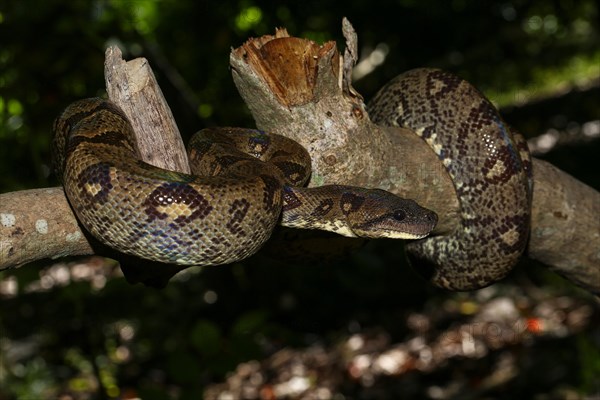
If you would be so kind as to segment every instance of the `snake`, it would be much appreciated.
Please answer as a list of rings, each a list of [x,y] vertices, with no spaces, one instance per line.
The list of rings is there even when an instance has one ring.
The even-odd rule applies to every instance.
[[[460,208],[460,220],[455,229],[443,235],[434,235],[408,243],[406,248],[409,260],[419,273],[439,287],[455,290],[470,290],[482,288],[505,277],[515,266],[526,248],[530,227],[533,180],[531,157],[523,135],[506,123],[491,102],[471,84],[455,75],[438,69],[420,68],[405,72],[384,85],[369,103],[367,107],[371,121],[379,125],[409,128],[426,142],[439,158],[452,180]]]
[[[428,236],[437,223],[437,214],[408,199],[404,199],[383,190],[340,185],[329,185],[311,188],[303,187],[310,175],[310,156],[301,145],[283,136],[242,128],[207,128],[195,134],[187,145],[192,175],[158,168],[141,161],[130,123],[121,109],[109,101],[98,98],[84,99],[69,105],[55,121],[53,147],[56,171],[63,184],[69,201],[83,227],[102,242],[121,252],[150,260],[181,265],[220,265],[242,260],[257,252],[268,239],[276,224],[297,228],[326,230],[350,237],[412,239],[405,247],[410,262],[420,274],[437,286],[452,290],[471,290],[485,287],[505,277],[515,266],[525,249],[529,233],[532,186],[531,160],[524,137],[504,121],[490,101],[468,82],[446,71],[421,68],[404,73],[387,83],[367,105],[370,120],[378,125],[408,128],[424,140],[436,154],[452,180],[460,208],[460,221],[452,232]]]
[[[300,144],[283,136],[242,128],[209,128],[201,130],[191,138],[188,146],[191,174],[161,169],[142,161],[134,136],[133,128],[124,112],[112,102],[97,97],[76,101],[68,106],[54,122],[53,154],[56,172],[63,184],[66,196],[80,223],[96,239],[115,250],[144,259],[168,264],[205,266],[227,264],[245,259],[258,251],[268,239],[277,224],[288,227],[325,230],[349,237],[418,239],[426,236],[437,224],[437,215],[413,201],[376,188],[365,188],[343,185],[329,185],[312,188],[302,187],[310,176],[311,162],[309,154]]]

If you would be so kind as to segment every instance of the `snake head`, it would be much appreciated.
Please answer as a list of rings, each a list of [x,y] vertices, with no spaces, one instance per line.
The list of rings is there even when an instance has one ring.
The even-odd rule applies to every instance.
[[[354,211],[347,214],[348,225],[354,234],[359,237],[372,238],[415,239],[420,239],[428,235],[437,224],[438,218],[436,213],[421,206],[411,199],[404,199],[384,190],[376,189],[362,189],[360,194],[361,202],[360,207],[353,207]]]

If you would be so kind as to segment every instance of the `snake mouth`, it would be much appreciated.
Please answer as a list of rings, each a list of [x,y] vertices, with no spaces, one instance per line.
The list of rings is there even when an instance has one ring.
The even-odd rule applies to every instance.
[[[429,234],[429,232],[423,234],[401,233],[391,233],[388,235],[379,235],[378,237],[388,238],[393,239],[416,240],[426,238]]]
[[[355,228],[351,231],[358,237],[377,239],[383,238],[392,239],[415,240],[422,239],[428,236],[430,232],[430,229],[425,233],[413,233],[405,231],[390,231],[384,232],[377,230],[364,230],[360,228]]]
[[[424,208],[420,208],[419,212],[406,213],[398,209],[392,213],[383,215],[369,221],[353,227],[351,229],[357,236],[371,238],[387,238],[394,239],[415,240],[427,237],[435,227],[438,221],[437,213]]]

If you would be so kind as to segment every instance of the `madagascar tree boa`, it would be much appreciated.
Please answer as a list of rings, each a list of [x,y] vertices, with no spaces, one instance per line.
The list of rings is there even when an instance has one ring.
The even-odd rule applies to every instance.
[[[417,269],[439,286],[456,290],[467,290],[486,286],[505,276],[512,268],[524,250],[528,235],[531,194],[531,165],[525,140],[503,122],[492,105],[468,83],[443,71],[421,69],[408,72],[393,80],[380,91],[369,105],[370,118],[377,124],[408,127],[425,140],[437,154],[453,180],[461,209],[461,225],[449,235],[425,238],[438,222],[436,214],[417,205],[414,201],[400,198],[383,190],[334,185],[311,188],[302,188],[310,174],[310,159],[305,149],[291,139],[250,129],[232,128],[204,129],[193,137],[188,148],[193,176],[154,167],[140,160],[130,124],[121,110],[110,102],[95,98],[72,103],[55,121],[54,155],[57,173],[63,183],[68,198],[80,222],[93,236],[116,250],[150,260],[183,265],[218,265],[240,260],[254,254],[269,237],[276,224],[293,227],[328,230],[352,237],[419,239],[408,244],[408,252]]]

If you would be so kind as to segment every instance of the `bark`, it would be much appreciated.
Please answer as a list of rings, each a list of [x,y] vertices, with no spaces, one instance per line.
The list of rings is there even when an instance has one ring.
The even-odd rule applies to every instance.
[[[234,81],[254,117],[258,128],[290,137],[305,146],[311,154],[313,171],[310,186],[334,183],[383,188],[404,197],[413,198],[422,205],[435,211],[441,219],[433,234],[445,233],[457,226],[459,208],[452,182],[435,155],[411,130],[379,127],[370,121],[362,98],[352,87],[349,72],[356,59],[356,35],[346,20],[343,30],[349,44],[345,56],[341,57],[332,41],[319,46],[307,40],[290,37],[284,29],[278,30],[275,35],[252,39],[232,51],[230,61]],[[534,189],[531,233],[528,256],[542,262],[574,283],[596,294],[600,292],[600,193],[544,161],[534,160]],[[61,189],[52,188],[0,194],[0,269],[17,266],[41,258],[93,253],[76,222]],[[137,134],[150,139],[139,141],[149,145],[141,151],[145,160],[161,167],[185,172],[189,167],[174,121],[146,60],[140,59],[124,63],[117,49],[108,49],[105,70],[108,95],[123,108],[132,121]],[[158,132],[167,132],[171,144],[166,148],[153,137]],[[38,220],[43,217],[48,222],[48,233],[41,237]],[[45,211],[48,204],[57,204],[51,211]],[[77,239],[65,247],[68,237]]]
[[[320,46],[302,39],[290,38],[285,30],[278,30],[275,35],[250,40],[232,52],[230,60],[234,81],[254,117],[258,128],[288,136],[305,146],[311,154],[313,174],[310,185],[315,186],[331,183],[338,183],[383,188],[403,197],[409,197],[438,214],[440,221],[433,234],[439,234],[454,228],[458,225],[459,208],[451,180],[429,146],[409,130],[379,127],[369,120],[362,98],[352,88],[347,66],[348,58],[354,51],[347,51],[342,60],[332,41]],[[533,159],[534,183],[531,236],[527,254],[573,282],[595,293],[600,293],[600,193],[546,162]],[[352,30],[344,25],[344,33],[348,41],[348,48],[354,49],[356,39]],[[304,84],[287,85],[286,82],[304,82]]]
[[[165,99],[146,58],[140,58],[125,62],[122,58],[122,52],[116,47],[109,47],[105,53],[105,81],[109,99],[120,107],[128,117],[134,128],[139,149],[143,160],[157,167],[170,170],[190,173],[190,169],[184,143],[170,109]]]
[[[92,248],[78,224],[77,220],[69,205],[62,187],[29,190],[0,194],[0,269],[14,267],[45,258],[58,258],[63,256],[74,255],[93,254]]]

